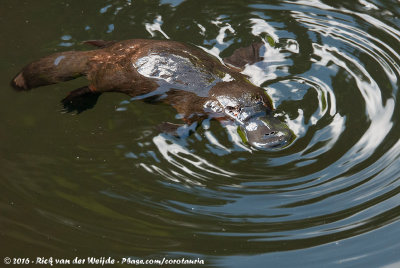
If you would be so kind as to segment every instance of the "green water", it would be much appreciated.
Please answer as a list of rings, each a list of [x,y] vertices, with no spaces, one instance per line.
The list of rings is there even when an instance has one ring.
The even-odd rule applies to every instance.
[[[0,123],[0,267],[6,258],[29,258],[29,262],[37,262],[37,257],[69,259],[95,257],[109,257],[121,262],[123,258],[140,259],[203,259],[205,266],[239,267],[376,267],[399,264],[400,196],[400,139],[399,108],[397,104],[400,70],[400,7],[397,1],[170,1],[45,1],[1,0],[0,5]],[[164,121],[180,123],[173,108],[130,100],[128,96],[116,93],[103,94],[94,108],[79,114],[64,113],[60,102],[69,91],[87,85],[83,78],[26,92],[14,92],[9,83],[14,75],[29,62],[58,51],[91,49],[81,41],[94,39],[121,40],[133,38],[170,39],[194,44],[222,57],[231,55],[234,50],[264,38],[268,43],[264,61],[248,67],[245,72],[253,83],[265,87],[281,117],[298,137],[288,148],[271,151],[257,151],[244,144],[235,129],[226,129],[214,121],[206,121],[188,138],[177,138],[161,133],[154,127]],[[127,267],[118,262],[112,266]]]

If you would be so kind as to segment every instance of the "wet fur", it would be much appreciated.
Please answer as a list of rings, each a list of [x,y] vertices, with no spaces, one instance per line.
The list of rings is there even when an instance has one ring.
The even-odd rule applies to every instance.
[[[132,63],[138,59],[150,53],[171,53],[185,57],[193,57],[201,63],[203,68],[213,73],[225,73],[233,77],[234,81],[217,83],[209,92],[209,97],[201,97],[193,93],[181,90],[174,90],[168,91],[166,97],[161,100],[171,105],[177,109],[178,113],[182,114],[187,124],[205,117],[203,106],[206,101],[212,99],[219,95],[228,94],[239,99],[245,93],[257,95],[264,101],[266,106],[272,109],[272,104],[265,95],[264,90],[251,84],[239,71],[245,64],[260,60],[259,51],[260,45],[253,45],[244,49],[238,49],[231,57],[227,58],[227,62],[236,68],[231,68],[223,64],[216,58],[194,46],[174,41],[166,41],[137,39],[118,42],[93,40],[85,42],[99,48],[88,51],[69,51],[58,53],[42,58],[27,65],[11,82],[12,86],[17,90],[28,90],[38,87],[53,84],[83,76],[88,79],[89,85],[73,91],[62,101],[69,111],[74,110],[80,112],[79,103],[84,103],[85,96],[92,100],[88,106],[93,107],[100,93],[109,92],[121,92],[133,97],[150,93],[158,88],[157,81],[143,76],[137,72]]]

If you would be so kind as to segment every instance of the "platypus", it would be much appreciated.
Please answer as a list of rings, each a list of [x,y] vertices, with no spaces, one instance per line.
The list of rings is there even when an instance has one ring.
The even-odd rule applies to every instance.
[[[289,143],[293,136],[289,128],[282,122],[274,117],[272,101],[263,88],[253,85],[241,71],[245,65],[261,59],[259,52],[262,43],[256,43],[246,48],[237,49],[232,56],[221,60],[202,49],[193,45],[175,41],[165,40],[132,39],[118,42],[102,41],[86,41],[86,43],[96,46],[96,49],[87,51],[68,51],[53,54],[28,64],[11,82],[12,86],[18,90],[25,90],[70,80],[84,75],[89,81],[89,85],[70,92],[68,96],[62,101],[66,108],[74,107],[74,103],[84,99],[96,99],[100,94],[106,92],[122,92],[136,99],[150,100],[154,102],[160,101],[172,105],[181,116],[185,123],[189,125],[207,118],[215,118],[221,121],[235,123],[238,127],[238,131],[242,138],[250,145],[256,148],[261,149],[283,146]]]

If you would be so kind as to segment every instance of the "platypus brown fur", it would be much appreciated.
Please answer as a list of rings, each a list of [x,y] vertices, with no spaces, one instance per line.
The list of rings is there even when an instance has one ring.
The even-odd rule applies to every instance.
[[[100,48],[88,51],[68,51],[53,54],[28,64],[11,82],[12,86],[18,90],[27,90],[38,87],[53,84],[83,76],[89,80],[89,85],[70,92],[63,102],[66,107],[78,99],[87,98],[96,98],[103,92],[121,92],[137,99],[149,99],[170,104],[177,110],[187,124],[198,122],[208,117],[234,122],[238,125],[242,137],[252,146],[258,148],[268,148],[285,145],[292,139],[292,134],[286,125],[275,118],[272,113],[273,107],[271,100],[263,88],[255,86],[240,72],[245,64],[254,62],[260,59],[259,52],[260,44],[254,44],[247,48],[238,49],[231,57],[225,59],[225,63],[201,49],[192,45],[174,41],[162,40],[133,39],[119,42],[93,41],[86,42]]]

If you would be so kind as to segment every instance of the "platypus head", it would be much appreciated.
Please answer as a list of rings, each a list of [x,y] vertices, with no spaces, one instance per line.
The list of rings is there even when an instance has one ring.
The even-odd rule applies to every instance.
[[[238,133],[245,142],[258,149],[268,149],[276,147],[281,147],[287,145],[293,138],[293,134],[286,124],[274,117],[272,103],[268,95],[262,89],[253,90],[238,92],[234,90],[228,91],[220,91],[221,94],[214,94],[215,100],[208,102],[208,107],[218,114],[223,114],[227,118],[235,121],[238,126]]]

